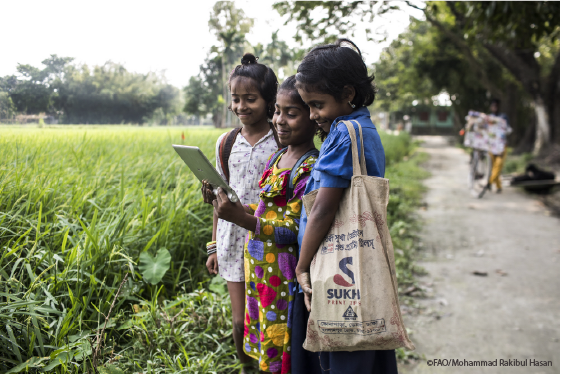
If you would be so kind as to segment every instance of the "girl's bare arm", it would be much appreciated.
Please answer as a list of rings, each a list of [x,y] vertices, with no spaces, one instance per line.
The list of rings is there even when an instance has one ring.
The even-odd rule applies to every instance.
[[[309,216],[304,236],[302,241],[300,257],[296,269],[298,273],[309,272],[311,262],[321,243],[328,232],[334,219],[335,215],[338,210],[340,201],[344,192],[345,188],[329,188],[323,187],[320,188],[311,212]]]

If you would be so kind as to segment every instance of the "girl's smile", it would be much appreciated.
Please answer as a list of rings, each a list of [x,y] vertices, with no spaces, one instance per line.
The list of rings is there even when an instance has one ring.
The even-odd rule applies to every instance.
[[[240,120],[243,125],[253,125],[259,122],[266,121],[267,104],[256,88],[255,83],[252,79],[243,77],[237,77],[232,80],[230,85],[232,100],[231,105],[231,109]]]
[[[292,97],[287,93],[279,91],[276,101],[273,122],[276,126],[277,132],[280,142],[284,145],[295,145],[302,144],[312,139],[316,131],[315,124],[309,120],[308,113],[308,109],[298,101],[292,99]]]
[[[348,115],[353,112],[353,108],[346,102],[351,101],[354,97],[354,93],[353,89],[351,95],[340,102],[336,100],[333,95],[316,92],[308,92],[302,89],[297,89],[303,101],[310,107],[310,119],[315,121],[322,130],[329,133],[331,126],[336,118]]]

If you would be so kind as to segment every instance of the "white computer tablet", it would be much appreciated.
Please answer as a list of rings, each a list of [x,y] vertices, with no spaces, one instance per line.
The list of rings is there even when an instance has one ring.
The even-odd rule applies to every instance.
[[[177,145],[172,145],[177,153],[200,181],[207,180],[212,185],[214,189],[221,188],[227,192],[227,195],[232,202],[238,202],[238,197],[235,191],[228,185],[217,171],[198,147],[193,146]]]

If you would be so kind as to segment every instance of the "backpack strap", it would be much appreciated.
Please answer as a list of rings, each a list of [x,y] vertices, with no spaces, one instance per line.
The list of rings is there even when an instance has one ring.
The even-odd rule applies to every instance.
[[[236,128],[231,131],[226,133],[219,146],[219,153],[221,164],[222,169],[224,174],[227,179],[227,182],[230,182],[230,177],[229,168],[228,164],[232,148],[236,140],[237,135],[241,132],[242,128]],[[272,123],[269,123],[276,143],[279,149],[283,147],[279,140],[277,132],[275,128]],[[285,147],[281,153],[277,152],[274,157],[280,156],[286,149]],[[277,160],[275,159],[273,162]]]
[[[230,183],[230,179],[229,168],[228,164],[232,148],[235,142],[237,136],[241,131],[242,128],[236,128],[231,131],[226,133],[221,142],[219,146],[219,153],[221,165],[224,174],[227,179],[227,182]]]
[[[280,149],[276,152],[274,154],[270,160],[268,166],[269,164],[269,168],[273,167],[279,157],[286,152],[288,148],[286,147],[281,149]]]
[[[287,188],[286,197],[287,203],[293,197],[294,189],[294,180],[296,172],[301,165],[307,158],[311,156],[315,156],[315,157],[319,155],[319,149],[313,148],[305,153],[302,157],[299,158],[293,167],[291,171]]]

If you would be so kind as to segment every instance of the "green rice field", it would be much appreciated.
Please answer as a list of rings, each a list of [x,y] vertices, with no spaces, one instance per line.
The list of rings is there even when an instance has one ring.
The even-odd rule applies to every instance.
[[[214,163],[214,142],[225,129],[191,127],[61,126],[43,128],[0,126],[0,368],[0,372],[51,373],[110,373],[133,372],[143,373],[238,372],[231,335],[230,303],[221,278],[211,279],[206,272],[204,244],[211,238],[212,207],[202,203],[199,183],[170,146],[174,143],[199,146]],[[420,181],[426,173],[418,167],[424,156],[415,152],[415,145],[406,134],[395,136],[382,134],[387,160],[387,176],[392,187],[388,220],[394,240],[398,276],[401,287],[410,285],[417,270],[412,261],[417,224],[411,215],[422,192]]]

